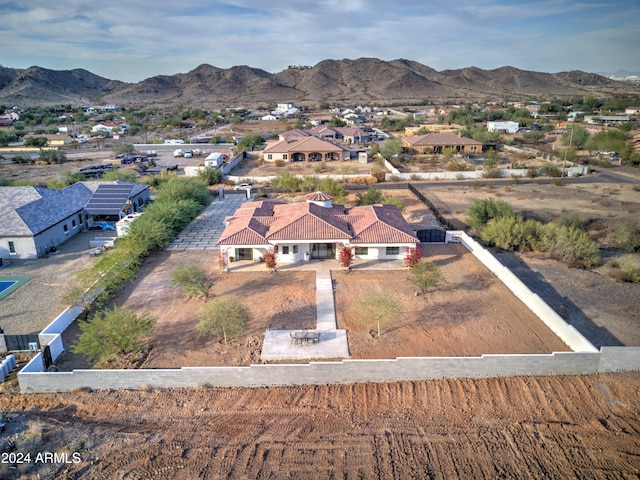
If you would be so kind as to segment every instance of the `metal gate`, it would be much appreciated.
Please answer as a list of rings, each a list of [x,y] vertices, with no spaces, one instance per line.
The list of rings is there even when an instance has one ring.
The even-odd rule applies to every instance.
[[[22,335],[4,335],[6,344],[9,351],[23,350],[31,350],[30,344],[36,343],[38,350],[40,347],[38,336],[37,334],[26,334]]]
[[[445,243],[446,237],[446,231],[439,229],[424,229],[416,232],[416,236],[417,236],[420,242],[429,243]]]

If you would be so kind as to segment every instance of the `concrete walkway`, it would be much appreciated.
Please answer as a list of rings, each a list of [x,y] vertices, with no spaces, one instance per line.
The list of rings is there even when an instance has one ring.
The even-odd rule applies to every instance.
[[[336,320],[335,305],[334,301],[332,280],[330,271],[320,270],[316,272],[316,300],[317,322],[316,329],[323,331],[333,331],[337,329]]]
[[[233,215],[238,208],[247,200],[246,196],[243,191],[242,194],[233,194],[225,193],[223,200],[216,199],[199,214],[178,236],[166,249],[172,251],[197,250],[210,250],[217,249],[216,244],[225,227],[223,222],[226,217]]]

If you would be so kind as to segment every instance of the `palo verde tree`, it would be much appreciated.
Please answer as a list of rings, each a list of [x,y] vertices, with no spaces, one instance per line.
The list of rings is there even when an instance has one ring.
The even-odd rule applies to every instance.
[[[201,310],[198,315],[198,322],[196,329],[201,336],[213,335],[222,337],[226,345],[228,338],[243,333],[251,319],[251,313],[247,306],[240,301],[230,297],[218,297],[207,303]]]
[[[209,299],[211,289],[215,282],[208,276],[206,271],[200,265],[183,263],[174,268],[171,275],[171,282],[176,285],[181,286],[191,298],[203,297],[205,299]]]
[[[397,298],[388,292],[378,291],[369,291],[362,299],[359,303],[359,312],[362,318],[366,321],[371,321],[375,322],[377,338],[380,338],[382,334],[382,325],[388,326],[397,322],[402,311],[402,304]]]
[[[425,294],[434,289],[435,289],[443,282],[444,278],[438,266],[434,263],[421,261],[412,266],[409,272],[409,280],[419,289],[422,294]]]
[[[138,315],[133,311],[126,309],[121,309],[116,306],[111,310],[105,310],[97,313],[87,321],[79,321],[80,335],[77,341],[71,348],[71,352],[85,355],[92,364],[120,355],[140,350],[144,339],[152,330],[156,322],[156,318],[146,312]]]

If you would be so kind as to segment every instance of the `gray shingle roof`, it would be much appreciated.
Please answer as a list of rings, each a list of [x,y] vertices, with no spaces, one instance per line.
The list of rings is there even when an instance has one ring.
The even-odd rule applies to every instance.
[[[0,236],[10,236],[35,235],[70,216],[81,211],[91,195],[91,191],[79,182],[62,190],[54,190],[41,187],[0,187]]]
[[[31,186],[25,187],[0,187],[0,236],[27,236],[36,235],[57,223],[74,214],[82,211],[101,185],[109,185],[130,186],[129,196],[133,197],[148,188],[148,185],[117,181],[115,182],[79,182],[62,190],[54,190],[42,187]]]

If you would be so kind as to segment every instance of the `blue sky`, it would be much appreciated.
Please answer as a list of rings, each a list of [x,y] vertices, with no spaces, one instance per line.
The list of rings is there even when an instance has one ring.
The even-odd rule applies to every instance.
[[[25,68],[34,65],[57,70],[83,68],[107,78],[135,82],[155,75],[185,73],[204,63],[223,68],[245,64],[274,73],[293,65],[313,65],[325,59],[372,57],[388,60],[403,58],[417,61],[437,70],[454,69],[472,66],[491,69],[509,65],[521,69],[552,73],[570,70],[593,72],[640,71],[640,0],[544,0],[532,1],[510,0],[336,0],[210,0],[92,2],[85,0],[64,0],[58,3],[47,0],[0,0],[0,64],[6,67]]]

